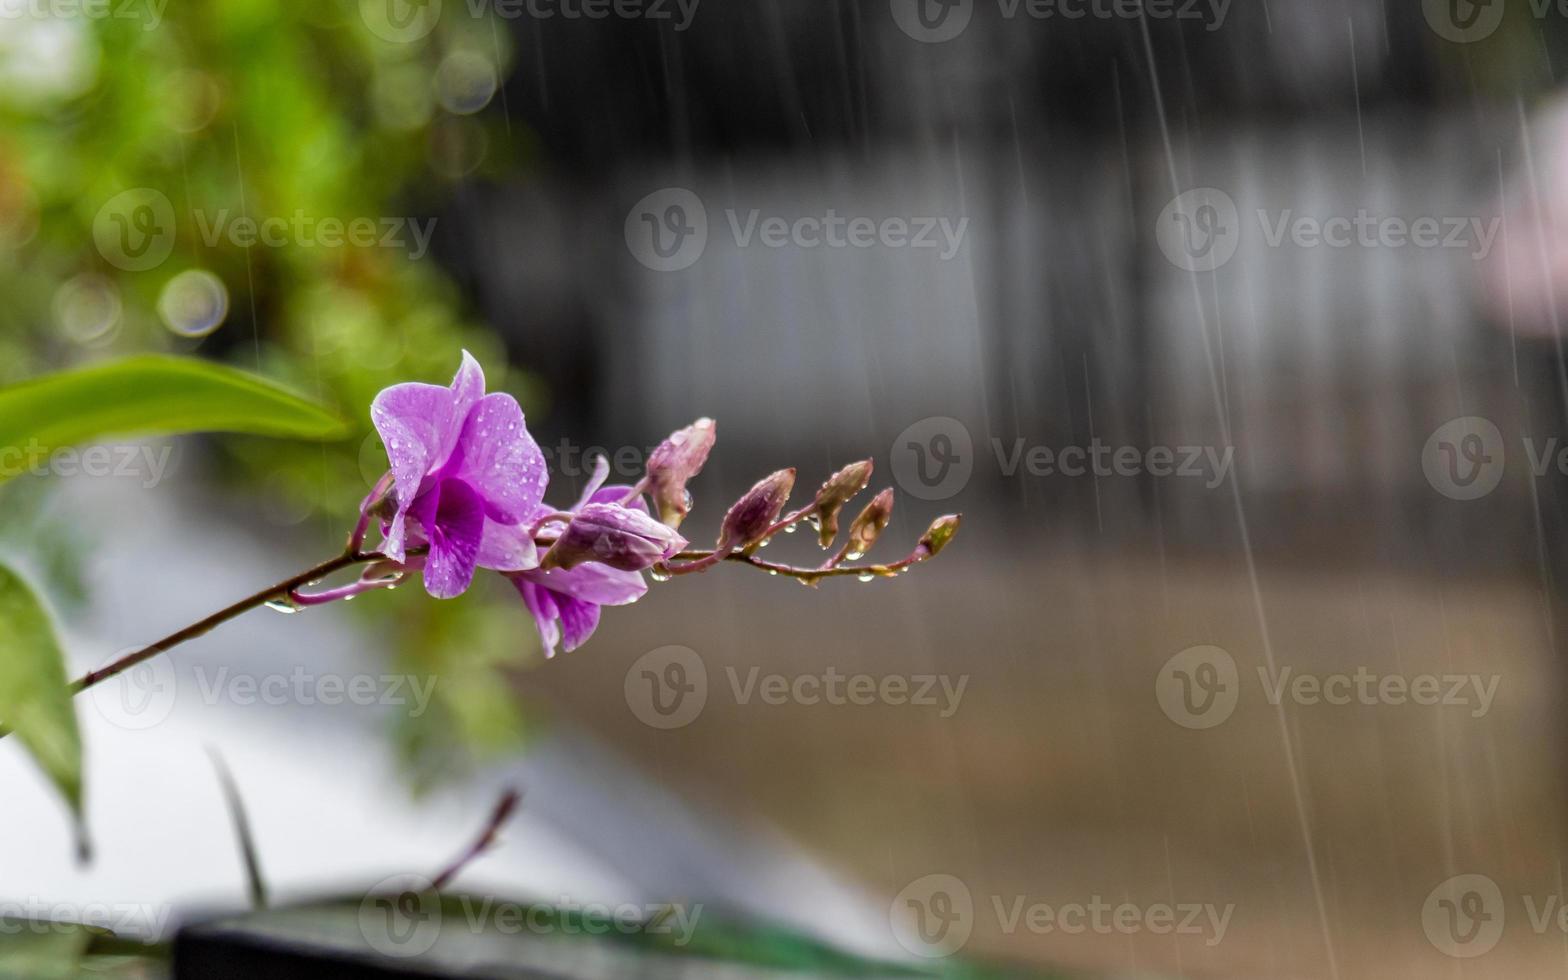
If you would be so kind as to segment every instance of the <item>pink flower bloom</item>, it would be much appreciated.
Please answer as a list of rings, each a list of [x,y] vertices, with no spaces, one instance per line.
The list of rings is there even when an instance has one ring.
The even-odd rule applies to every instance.
[[[688,542],[671,528],[653,519],[645,510],[624,506],[617,500],[613,502],[586,502],[574,510],[569,525],[548,551],[541,563],[542,569],[571,568],[589,562],[598,562],[623,571],[641,571],[673,556],[685,548]]]
[[[395,514],[384,528],[383,552],[402,563],[409,547],[428,547],[422,566],[426,590],[435,598],[451,598],[467,590],[477,566],[508,572],[536,568],[538,552],[524,522],[537,512],[548,479],[543,454],[527,430],[523,413],[513,397],[504,393],[485,394],[485,375],[467,351],[450,387],[416,383],[397,384],[382,391],[372,403],[372,420],[385,445],[394,478]]]
[[[559,644],[569,653],[586,642],[596,629],[602,606],[630,604],[646,593],[648,587],[639,571],[613,567],[599,559],[588,558],[570,567],[526,570],[508,575],[533,616],[547,657],[553,657]],[[621,514],[614,522],[617,529],[628,522],[624,516],[627,511],[648,524],[662,529],[657,547],[662,555],[670,556],[685,546],[685,540],[648,517],[647,506],[640,495],[629,501],[625,500],[634,488],[624,486],[602,486],[608,474],[608,462],[601,457],[596,462],[596,470],[580,499],[570,512],[574,519],[585,510],[591,516],[610,507]],[[542,506],[536,513],[536,520],[554,512]],[[570,526],[562,535],[563,540],[571,533]],[[636,528],[648,531],[640,522]]]

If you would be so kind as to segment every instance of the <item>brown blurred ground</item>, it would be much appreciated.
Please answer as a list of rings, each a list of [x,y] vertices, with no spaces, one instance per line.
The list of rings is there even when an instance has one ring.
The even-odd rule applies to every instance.
[[[892,582],[830,581],[818,592],[732,567],[662,586],[656,600],[608,613],[594,644],[521,678],[525,688],[585,722],[670,784],[715,806],[763,815],[887,902],[911,880],[936,871],[959,876],[974,895],[977,923],[967,951],[1021,960],[1163,975],[1328,977],[1331,973],[1276,712],[1263,696],[1256,669],[1264,660],[1252,593],[1243,563],[1109,553],[1090,544],[1042,543],[1032,563],[987,564],[984,536],[974,532],[938,562]],[[1558,874],[1564,811],[1561,667],[1550,658],[1548,613],[1537,581],[1422,577],[1362,567],[1287,570],[1263,565],[1259,580],[1277,664],[1311,672],[1494,673],[1501,677],[1491,711],[1476,719],[1468,706],[1306,705],[1286,707],[1338,974],[1347,977],[1513,977],[1562,971],[1568,962],[1568,937],[1554,925],[1538,935],[1521,904],[1568,893]],[[958,712],[943,720],[932,707],[737,704],[725,667],[766,672],[939,673],[971,676]],[[992,902],[1086,903],[1098,895],[1110,902],[1235,904],[1227,935],[1211,947],[1204,937],[1003,932]],[[623,697],[623,676],[637,656],[668,643],[689,646],[705,659],[710,691],[702,716],[684,729],[657,732],[636,720]],[[1169,721],[1155,699],[1155,677],[1169,656],[1198,643],[1227,649],[1241,668],[1241,697],[1233,716],[1211,731],[1188,730]],[[1461,961],[1438,953],[1422,929],[1422,904],[1436,884],[1455,873],[1488,874],[1503,892],[1508,931],[1486,956]]]

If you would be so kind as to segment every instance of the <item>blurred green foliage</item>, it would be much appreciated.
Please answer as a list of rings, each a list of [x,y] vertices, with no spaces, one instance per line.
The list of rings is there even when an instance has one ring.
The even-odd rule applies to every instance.
[[[163,351],[217,358],[261,373],[338,407],[356,426],[351,438],[327,445],[224,438],[214,476],[253,513],[323,555],[338,547],[362,496],[386,464],[368,421],[368,403],[385,384],[412,379],[446,382],[466,347],[486,365],[492,390],[510,390],[532,408],[528,378],[507,371],[500,339],[465,316],[459,291],[429,253],[415,258],[406,218],[428,223],[460,184],[526,166],[509,148],[529,144],[499,113],[481,113],[512,66],[507,34],[466,4],[451,4],[430,32],[404,40],[388,39],[386,0],[278,5],[264,0],[119,0],[96,6],[54,0],[9,4],[0,23],[0,253],[0,384],[116,355]],[[449,603],[415,602],[405,591],[368,600],[396,657],[441,675],[436,706],[399,739],[426,771],[447,770],[470,750],[512,746],[525,727],[495,673],[538,649],[514,595]],[[375,221],[375,242],[327,244],[323,222]],[[282,235],[248,244],[233,222],[282,218]],[[382,245],[388,222],[401,222],[401,245]],[[168,214],[143,204],[167,200]]]

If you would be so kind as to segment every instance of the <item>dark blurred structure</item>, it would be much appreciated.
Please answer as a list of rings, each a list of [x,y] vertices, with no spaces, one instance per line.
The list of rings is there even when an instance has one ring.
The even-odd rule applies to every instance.
[[[1465,50],[1434,35],[1418,6],[1301,2],[1181,8],[1195,17],[1036,19],[1009,5],[976,3],[959,38],[922,44],[900,30],[886,3],[700,5],[684,31],[658,21],[507,17],[523,57],[494,108],[536,136],[537,174],[515,185],[472,187],[442,249],[489,319],[504,327],[521,359],[557,377],[555,428],[647,437],[697,413],[723,417],[731,453],[743,445],[763,458],[809,449],[827,460],[891,438],[924,416],[956,416],[976,435],[976,483],[1015,503],[1034,496],[1064,505],[1034,516],[1093,513],[1102,530],[1144,540],[1155,524],[1176,544],[1240,548],[1232,499],[1211,489],[1056,480],[1003,482],[988,446],[1015,442],[1234,445],[1256,549],[1434,562],[1536,563],[1538,541],[1525,480],[1456,519],[1409,462],[1433,428],[1455,415],[1486,414],[1512,433],[1560,431],[1554,347],[1540,341],[1511,344],[1506,326],[1480,318],[1475,263],[1457,255],[1251,250],[1199,288],[1160,255],[1152,233],[1161,209],[1180,189],[1227,187],[1242,211],[1281,213],[1495,214],[1502,173],[1519,164],[1521,100],[1547,83],[1549,42],[1517,61],[1517,31]],[[967,216],[969,235],[957,260],[797,253],[762,259],[726,240],[724,208],[813,213],[831,206]],[[620,228],[634,200],[664,185],[689,187],[709,204],[710,243],[702,261],[683,273],[650,273],[627,255]],[[1543,525],[1558,526],[1556,486],[1540,480]],[[1528,24],[1526,38],[1561,36],[1558,25]]]
[[[1535,182],[1564,151],[1543,101],[1564,51],[1565,23],[1515,3],[1487,38],[1454,44],[1434,27],[1434,5],[1309,1],[1179,6],[1197,17],[1032,18],[1010,3],[942,4],[968,25],[947,40],[921,39],[899,20],[918,0],[701,6],[687,30],[641,21],[510,20],[522,59],[494,108],[527,124],[538,172],[511,185],[470,187],[443,251],[522,360],[568,376],[544,430],[651,440],[698,414],[720,418],[721,446],[698,499],[712,499],[775,464],[827,468],[874,446],[882,478],[899,435],[931,418],[956,418],[973,441],[973,477],[942,499],[900,512],[913,528],[939,509],[965,509],[971,565],[897,596],[849,597],[823,615],[744,583],[722,593],[770,612],[694,627],[642,613],[617,635],[629,651],[650,632],[694,645],[716,664],[932,665],[976,671],[984,704],[959,725],[874,723],[796,711],[790,725],[736,709],[700,733],[644,746],[647,732],[607,711],[597,721],[672,780],[725,772],[724,790],[775,815],[891,891],[939,861],[998,893],[1091,887],[1240,889],[1260,930],[1222,950],[1152,954],[1161,967],[1245,975],[1394,975],[1429,976],[1434,955],[1411,924],[1431,883],[1471,859],[1518,871],[1552,852],[1563,812],[1555,639],[1565,565],[1565,473],[1534,473],[1519,443],[1567,436],[1561,342],[1522,314],[1553,303],[1507,291],[1530,243],[1504,212],[1510,198],[1538,217],[1568,188]],[[1515,696],[1496,720],[1432,732],[1425,715],[1258,710],[1206,743],[1148,717],[1148,685],[1167,656],[1192,643],[1217,643],[1261,664],[1483,667],[1504,673]],[[969,223],[957,253],[745,247],[733,223],[749,214],[818,215],[941,215]],[[1004,464],[1020,440],[1027,446],[1234,447],[1236,481],[1025,477]],[[1269,247],[1271,227],[1361,213],[1474,221],[1472,249]],[[622,229],[638,201],[667,186],[689,189],[707,208],[707,248],[689,268],[655,272],[629,253]],[[1186,269],[1162,250],[1157,227],[1179,193],[1207,186],[1234,199],[1243,247],[1216,271]],[[1510,454],[1497,491],[1469,501],[1441,491],[1422,467],[1439,426],[1466,415],[1494,421]],[[572,662],[544,681],[589,716],[620,680],[614,668]],[[1045,957],[1016,934],[989,948]],[[1048,955],[1105,962],[1063,942]],[[1143,946],[1122,965],[1152,962]]]

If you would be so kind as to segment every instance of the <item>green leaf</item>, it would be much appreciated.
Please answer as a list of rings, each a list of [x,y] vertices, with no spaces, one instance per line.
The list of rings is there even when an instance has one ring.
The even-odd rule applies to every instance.
[[[214,363],[190,358],[143,356],[46,376],[0,390],[0,482],[27,470],[56,449],[109,436],[161,436],[192,432],[228,432],[311,439],[330,439],[345,436],[349,427],[338,415],[266,379]]]
[[[68,802],[81,835],[82,786],[82,751],[76,718],[66,680],[64,659],[50,616],[34,590],[10,568],[0,564],[0,719],[19,738]]]
[[[0,919],[0,926],[6,934],[5,944],[0,949],[0,977],[25,977],[31,980],[72,980],[78,976],[81,962],[93,937],[93,931],[76,924],[38,920]]]

